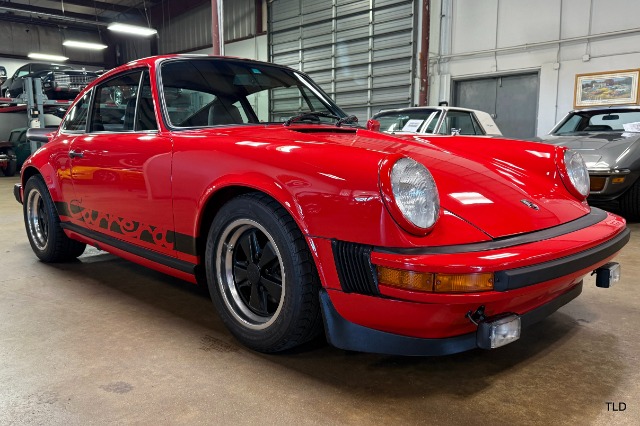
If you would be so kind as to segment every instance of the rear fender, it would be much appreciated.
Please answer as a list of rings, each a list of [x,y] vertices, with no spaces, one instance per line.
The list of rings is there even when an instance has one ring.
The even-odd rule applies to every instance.
[[[56,171],[49,163],[45,163],[38,167],[28,161],[22,168],[21,177],[22,184],[24,188],[29,178],[37,174],[41,175],[49,191],[51,197],[54,202],[59,201],[63,201],[62,193]]]

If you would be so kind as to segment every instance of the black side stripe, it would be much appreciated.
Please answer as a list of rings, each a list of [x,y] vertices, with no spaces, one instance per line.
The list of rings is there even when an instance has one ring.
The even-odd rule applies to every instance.
[[[55,201],[54,204],[55,206],[59,216],[64,216],[71,217],[71,213],[69,212],[68,205],[67,203],[58,201]]]
[[[198,254],[196,242],[196,238],[189,235],[170,231],[166,231],[166,241],[173,244],[173,249],[179,252],[190,255],[197,256]],[[56,201],[54,204],[59,216],[73,217],[74,213],[77,214],[85,209],[82,207],[64,202]],[[150,243],[154,243],[154,240],[148,235],[141,235],[139,239]],[[112,225],[112,231],[122,233],[117,226]],[[106,225],[102,226],[102,228],[107,229]],[[139,222],[133,222],[137,224]]]
[[[84,228],[78,225],[68,222],[60,222],[61,227],[85,236],[94,240],[111,246],[165,266],[187,273],[195,275],[195,269],[196,265],[185,261],[180,260],[125,242],[98,232]]]

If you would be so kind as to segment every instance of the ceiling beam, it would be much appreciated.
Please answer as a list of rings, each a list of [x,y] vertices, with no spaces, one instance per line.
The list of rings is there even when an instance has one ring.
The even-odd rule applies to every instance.
[[[56,9],[47,8],[32,6],[26,6],[13,3],[3,3],[0,3],[0,11],[2,10],[16,14],[25,15],[29,16],[31,19],[36,18],[44,18],[64,22],[73,22],[77,24],[106,26],[113,21],[98,17],[93,14],[83,14],[67,12],[63,15]],[[129,18],[126,23],[139,24],[143,21],[139,18],[129,22]],[[0,20],[3,20],[3,14],[0,14]],[[34,20],[33,24],[37,24],[39,20]]]
[[[96,19],[96,15],[91,15],[67,12],[63,16],[59,10],[34,6],[26,6],[13,3],[0,3],[0,10],[3,10],[23,15],[28,15],[33,18],[41,17],[60,20],[63,21],[74,21],[86,23],[101,24],[107,24],[108,22],[100,18]],[[2,19],[2,15],[0,15],[0,20]]]
[[[65,3],[72,5],[87,7],[94,9],[105,11],[111,11],[119,13],[126,13],[131,10],[131,7],[114,4],[103,1],[83,0],[64,0]]]

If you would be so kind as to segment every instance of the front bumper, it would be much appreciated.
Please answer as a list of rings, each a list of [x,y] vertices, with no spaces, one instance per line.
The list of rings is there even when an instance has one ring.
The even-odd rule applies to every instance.
[[[20,184],[15,184],[13,189],[13,193],[16,200],[21,204],[23,203],[22,198],[22,185]]]
[[[477,347],[476,335],[479,326],[467,317],[482,306],[487,318],[495,318],[505,314],[512,314],[523,317],[522,326],[535,322],[528,318],[541,318],[554,311],[577,295],[584,276],[608,263],[629,240],[630,232],[621,218],[595,208],[589,215],[557,227],[481,243],[437,247],[395,248],[374,247],[320,239],[311,241],[320,259],[320,271],[325,288],[323,306],[328,337],[337,347],[375,352],[422,355],[451,353]],[[490,272],[494,275],[494,290],[469,293],[441,293],[393,287],[378,282],[376,272],[379,267],[426,273],[445,273],[462,274]],[[333,270],[322,265],[328,264],[335,265]],[[363,340],[373,342],[364,346]]]
[[[439,356],[452,354],[478,348],[478,333],[474,332],[447,338],[419,338],[394,334],[362,326],[349,321],[342,317],[334,307],[326,290],[321,290],[320,297],[326,336],[329,343],[338,348],[342,349],[383,354],[410,356]],[[523,329],[547,317],[582,293],[583,284],[580,282],[568,291],[549,302],[520,316],[521,323]]]
[[[596,201],[605,202],[615,200],[624,194],[637,180],[640,174],[636,171],[625,170],[600,171],[594,170],[589,170],[590,184],[590,188],[589,201]]]

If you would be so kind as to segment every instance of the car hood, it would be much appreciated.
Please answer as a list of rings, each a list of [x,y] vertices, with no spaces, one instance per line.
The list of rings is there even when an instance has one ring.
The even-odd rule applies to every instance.
[[[429,140],[422,136],[410,135],[400,138],[366,130],[333,132],[319,126],[314,129],[292,126],[265,132],[273,138],[285,140],[290,145],[292,140],[299,144],[333,144],[347,146],[351,149],[374,151],[384,154],[381,159],[400,153],[424,164],[434,176],[438,189],[442,208],[470,223],[492,238],[497,238],[549,228],[578,218],[589,213],[589,207],[570,195],[559,178],[555,158],[560,148],[540,143],[515,141],[502,139],[455,136],[429,136]],[[351,156],[357,161],[358,154],[351,152]],[[534,203],[537,208],[530,207],[528,202]]]
[[[629,167],[633,161],[637,161],[639,155],[629,155],[638,150],[638,142],[640,139],[640,133],[610,132],[578,132],[567,135],[560,136],[548,135],[542,138],[542,142],[554,145],[560,145],[579,152],[583,157],[588,169],[592,171],[599,170],[605,170]]]

